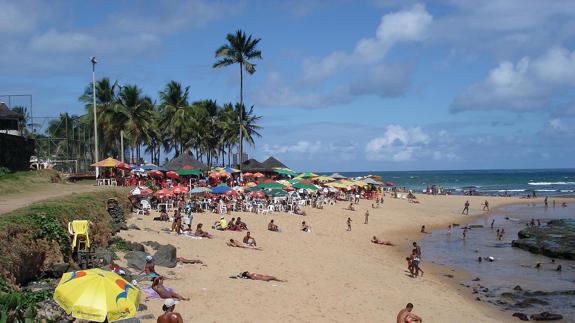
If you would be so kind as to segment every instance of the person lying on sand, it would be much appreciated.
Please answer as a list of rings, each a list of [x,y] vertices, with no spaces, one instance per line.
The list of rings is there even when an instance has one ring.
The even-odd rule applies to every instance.
[[[408,303],[405,308],[400,311],[397,316],[396,323],[419,323],[423,322],[422,318],[412,313],[413,308],[413,304],[412,303]]]
[[[301,230],[305,232],[311,232],[311,226],[307,225],[305,221],[303,221],[301,225]]]
[[[246,236],[244,236],[243,241],[244,244],[255,247],[257,246],[256,241],[251,235],[250,231],[249,230],[246,234]]]
[[[204,264],[203,261],[194,259],[188,259],[181,257],[176,257],[176,261],[179,263],[186,264]]]
[[[203,225],[202,223],[198,223],[196,230],[194,234],[197,237],[203,237],[208,238],[210,239],[214,237],[210,234],[202,230]]]
[[[353,207],[353,203],[350,203],[350,204],[347,209],[347,210],[354,211],[355,211],[355,208]]]
[[[385,245],[394,246],[394,244],[389,241],[381,240],[380,240],[375,236],[374,235],[371,241],[371,242],[376,244]]]
[[[260,247],[257,247],[244,244],[237,241],[233,239],[230,239],[226,244],[231,247],[243,248],[247,249],[262,250]]]
[[[164,313],[160,315],[157,319],[157,323],[183,323],[183,321],[182,316],[178,313],[174,311],[175,309],[175,305],[179,302],[171,298],[167,298],[169,299],[166,299],[162,308],[162,309]]]
[[[281,280],[273,276],[260,274],[255,273],[251,273],[247,271],[245,271],[232,278],[238,278],[255,280],[266,281],[270,281],[287,282],[287,280]]]
[[[189,298],[187,298],[173,291],[170,291],[166,289],[163,285],[164,277],[160,276],[155,278],[151,287],[161,298],[165,299],[169,298],[173,298],[179,300],[189,300]]]
[[[270,231],[279,232],[279,229],[277,225],[275,223],[274,225],[274,220],[272,219],[268,225],[268,230]]]

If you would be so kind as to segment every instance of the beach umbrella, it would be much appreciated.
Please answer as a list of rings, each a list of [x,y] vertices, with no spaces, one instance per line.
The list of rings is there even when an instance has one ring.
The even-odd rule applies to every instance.
[[[300,179],[304,178],[305,179],[314,177],[318,177],[318,175],[312,172],[304,172],[295,177]]]
[[[199,169],[185,169],[183,168],[176,171],[178,175],[183,176],[196,175],[198,176],[202,174],[202,171]]]
[[[116,273],[99,269],[88,269],[90,270],[75,271],[64,273],[54,292],[53,298],[66,312],[76,318],[81,319],[98,322],[103,322],[107,319],[108,323],[124,319],[136,317],[140,294],[140,289],[125,280]]]
[[[302,180],[300,179],[292,179],[288,181],[289,183],[293,185],[294,184],[298,183]]]
[[[128,164],[123,162],[119,162],[121,163],[118,163],[115,167],[122,170],[128,171],[132,170],[132,167]]]
[[[338,182],[333,182],[325,184],[326,186],[336,188],[345,189],[349,189],[349,185],[344,184],[346,183]]]
[[[113,158],[109,157],[105,159],[95,163],[90,166],[94,167],[115,167],[121,162]]]
[[[174,193],[167,189],[160,189],[154,193],[154,196],[161,197],[168,196],[172,196],[173,194]]]
[[[239,192],[243,192],[244,191],[244,187],[240,186],[234,186],[232,189]]]
[[[280,181],[276,181],[281,184],[285,187],[291,187],[292,185],[289,181],[285,180],[278,180]]]
[[[244,177],[253,177],[253,174],[250,172],[246,172],[248,173],[244,173],[243,176]]]
[[[145,164],[147,165],[143,165],[140,167],[147,171],[151,170],[166,171],[166,169],[162,167],[152,164]]]
[[[273,182],[266,182],[258,184],[257,186],[263,189],[283,189],[284,187],[283,185],[277,182],[271,181]]]
[[[336,179],[344,179],[348,178],[338,173],[333,173],[333,174],[328,177],[330,177]]]
[[[315,180],[316,180],[320,182],[330,182],[335,181],[335,179],[331,177],[327,176],[319,176],[315,178],[312,179]]]
[[[154,177],[163,177],[163,173],[161,171],[157,170],[150,170],[148,173],[149,176]]]
[[[297,189],[313,190],[315,191],[319,189],[315,186],[316,185],[310,184],[300,182],[293,185],[293,187]]]
[[[182,165],[181,169],[186,170],[192,170],[194,167],[191,165],[187,164],[183,166]]]
[[[266,193],[271,197],[283,197],[288,195],[289,194],[285,191],[281,190],[270,190],[270,191]]]
[[[240,170],[230,167],[231,166],[226,166],[225,168],[224,166],[224,171],[226,171],[228,173],[233,174],[231,173],[236,173],[240,172]]]
[[[178,195],[184,193],[181,187],[178,186],[174,188],[170,191],[174,194]]]
[[[254,198],[265,198],[266,194],[262,191],[254,191],[249,194]]]
[[[189,192],[192,194],[207,193],[211,192],[211,189],[207,187],[195,187]]]
[[[172,171],[168,171],[167,173],[166,171],[166,176],[172,179],[179,179],[179,176],[176,172]]]
[[[130,172],[131,173],[143,173],[147,172],[142,168],[138,167],[133,168]]]
[[[266,176],[259,172],[256,173],[255,174],[254,172],[253,177],[258,178],[264,177]]]
[[[232,189],[232,190],[229,191],[223,194],[226,196],[237,197],[241,196],[240,195],[237,191]]]
[[[257,186],[257,184],[253,182],[250,182],[246,184],[244,185],[248,187],[253,187]]]
[[[152,190],[147,187],[143,186],[145,187],[137,187],[133,188],[130,192],[130,196],[146,196],[152,193]]]
[[[279,174],[291,176],[295,176],[297,174],[294,171],[288,168],[273,168],[273,171]]]
[[[232,189],[227,185],[225,184],[221,184],[213,188],[212,189],[212,193],[215,194],[222,194],[226,193]]]

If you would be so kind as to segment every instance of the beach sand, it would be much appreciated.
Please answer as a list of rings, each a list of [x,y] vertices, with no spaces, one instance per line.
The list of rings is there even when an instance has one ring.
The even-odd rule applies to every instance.
[[[213,322],[395,322],[397,312],[409,302],[414,303],[414,312],[428,322],[515,322],[514,318],[483,302],[476,301],[467,288],[459,286],[456,278],[461,274],[449,268],[426,263],[424,245],[422,268],[427,273],[421,278],[408,277],[405,258],[411,249],[411,243],[424,237],[419,231],[422,224],[429,231],[436,227],[444,228],[451,223],[463,223],[482,213],[481,206],[486,197],[417,195],[421,204],[412,204],[404,200],[386,197],[384,205],[378,209],[371,209],[371,201],[362,199],[355,212],[344,210],[350,203],[339,202],[322,210],[306,208],[307,216],[303,217],[284,213],[261,215],[250,213],[232,213],[233,217],[241,216],[263,251],[227,247],[225,242],[233,238],[241,241],[246,232],[216,231],[209,228],[220,217],[212,213],[194,214],[194,226],[200,221],[216,238],[197,240],[163,232],[171,223],[152,221],[153,216],[133,217],[128,221],[139,226],[142,230],[121,231],[120,236],[127,240],[139,242],[152,240],[177,246],[178,257],[203,260],[207,265],[179,265],[175,268],[156,267],[158,272],[174,279],[165,280],[165,285],[192,299],[178,303],[175,310],[183,315],[184,321]],[[288,281],[284,283],[234,279],[228,278],[243,271],[272,275]],[[151,313],[156,317],[161,314],[162,300],[155,299],[145,302],[149,309],[144,314]],[[521,201],[517,198],[487,197],[491,207]],[[398,245],[394,247],[371,244],[370,240],[373,235]],[[280,233],[267,231],[267,225],[272,217],[281,229]],[[299,231],[302,219],[312,226],[311,234]],[[460,214],[466,199],[471,203],[469,217]],[[348,216],[353,220],[351,232],[346,231],[346,220]],[[370,211],[369,224],[363,224],[365,210]],[[455,279],[446,278],[445,274],[456,275]],[[456,228],[454,235],[462,233]]]

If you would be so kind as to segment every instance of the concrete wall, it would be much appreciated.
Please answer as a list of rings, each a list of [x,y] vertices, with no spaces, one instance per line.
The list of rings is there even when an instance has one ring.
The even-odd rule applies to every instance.
[[[35,147],[35,141],[32,139],[27,139],[23,137],[0,133],[0,166],[8,168],[13,171],[22,170],[28,170],[30,157],[34,153]]]

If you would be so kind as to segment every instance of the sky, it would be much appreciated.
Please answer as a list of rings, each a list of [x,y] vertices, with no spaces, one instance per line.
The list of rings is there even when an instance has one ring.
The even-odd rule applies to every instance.
[[[267,1],[78,1],[0,0],[0,101],[7,94],[32,94],[34,118],[58,116],[61,112],[84,114],[84,106],[77,100],[91,80],[90,56],[97,56],[96,78],[108,77],[122,84],[136,84],[154,99],[171,79],[190,87],[191,100],[214,99],[221,103],[239,101],[239,66],[213,69],[215,50],[225,43],[225,35],[240,29],[260,39],[261,60],[256,61],[256,73],[244,78],[244,102],[261,115],[262,137],[256,139],[255,146],[246,148],[249,155],[261,161],[273,155],[295,170],[334,171],[540,168],[575,168],[575,1],[504,0],[500,1],[443,0],[429,1],[392,0],[350,1],[343,0]]]

